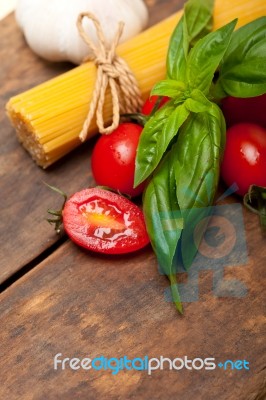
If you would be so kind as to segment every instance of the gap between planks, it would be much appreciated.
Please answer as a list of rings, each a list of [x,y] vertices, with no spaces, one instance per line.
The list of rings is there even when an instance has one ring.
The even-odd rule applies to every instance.
[[[0,284],[0,294],[2,293],[19,280],[34,269],[36,267],[43,261],[54,253],[66,242],[67,242],[68,238],[65,234],[56,241],[56,242],[46,249],[36,257],[29,262],[23,266],[17,271],[10,276],[4,281]]]

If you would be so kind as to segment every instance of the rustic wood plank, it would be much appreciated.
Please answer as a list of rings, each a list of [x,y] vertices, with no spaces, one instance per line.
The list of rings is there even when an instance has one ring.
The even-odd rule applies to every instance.
[[[72,192],[84,185],[89,185],[91,180],[88,155],[90,151],[90,144],[83,146],[79,152],[58,164],[46,172],[37,167],[17,141],[14,131],[4,113],[5,104],[11,96],[27,89],[68,70],[72,66],[68,64],[54,64],[46,62],[34,55],[26,45],[22,36],[15,23],[14,16],[10,15],[0,23],[1,40],[0,55],[1,62],[0,75],[0,143],[1,147],[0,162],[1,181],[0,185],[1,195],[1,207],[0,230],[2,256],[0,260],[0,283],[52,245],[58,238],[54,236],[45,220],[46,211],[51,195],[41,181],[45,181],[63,188],[67,191]]]
[[[166,278],[159,275],[155,258],[150,249],[129,256],[112,258],[95,255],[81,250],[69,241],[37,267],[0,295],[0,332],[1,375],[0,398],[12,400],[52,400],[56,398],[73,399],[163,399],[246,400],[263,399],[265,376],[263,370],[265,363],[262,356],[265,352],[265,322],[263,300],[266,249],[264,239],[258,227],[258,218],[245,212],[245,221],[249,258],[248,265],[225,268],[225,279],[237,279],[247,286],[248,292],[245,298],[217,298],[212,291],[212,271],[202,271],[199,282],[200,298],[198,302],[185,305],[185,316],[179,317],[172,304],[164,302],[163,293],[168,284]],[[53,357],[58,353],[62,353],[63,357],[95,357],[103,355],[107,357],[158,357],[162,356],[171,358],[182,357],[214,357],[218,361],[245,359],[250,362],[250,370],[235,371],[216,369],[212,371],[154,371],[150,377],[143,371],[124,371],[115,376],[109,371],[58,371],[53,370]]]
[[[15,23],[14,15],[10,15],[0,22],[1,43],[0,50],[1,67],[0,72],[0,144],[1,148],[0,161],[0,191],[2,195],[1,204],[0,232],[2,256],[0,260],[0,284],[55,243],[58,239],[53,233],[45,220],[45,211],[55,199],[41,181],[45,181],[60,188],[70,194],[80,189],[94,184],[90,169],[90,156],[93,140],[78,149],[47,171],[42,170],[36,166],[17,141],[14,131],[4,113],[4,107],[10,97],[68,70],[74,66],[68,63],[49,63],[35,56],[26,45],[21,33]],[[159,0],[149,2],[150,16],[150,24],[154,24],[171,13],[182,7],[184,1]]]

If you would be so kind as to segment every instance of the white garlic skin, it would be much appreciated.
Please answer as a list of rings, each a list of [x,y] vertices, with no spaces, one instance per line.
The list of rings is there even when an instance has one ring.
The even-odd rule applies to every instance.
[[[108,44],[110,44],[117,30],[119,21],[123,21],[125,25],[122,37],[121,36],[120,43],[134,36],[144,29],[147,24],[148,18],[148,12],[143,0],[18,0],[15,16],[18,24],[21,29],[30,48],[41,57],[50,61],[69,61],[75,64],[79,64],[92,53],[79,35],[76,23],[79,13],[84,12],[91,12],[98,18],[100,22]],[[91,21],[84,17],[83,24],[85,30],[95,43],[97,43],[96,29]]]

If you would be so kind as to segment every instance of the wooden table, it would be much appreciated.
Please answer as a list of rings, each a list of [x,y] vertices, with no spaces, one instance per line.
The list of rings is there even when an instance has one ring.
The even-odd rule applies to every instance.
[[[0,298],[0,396],[1,400],[82,399],[138,399],[257,400],[265,398],[265,324],[263,301],[266,251],[265,239],[259,231],[257,217],[243,209],[245,230],[237,234],[247,235],[248,261],[246,265],[230,266],[224,269],[225,279],[237,279],[247,287],[247,294],[244,298],[220,297],[214,296],[212,289],[213,270],[202,271],[199,275],[199,301],[185,304],[185,316],[179,317],[171,303],[164,301],[164,290],[169,286],[166,278],[159,274],[155,257],[150,247],[131,256],[109,258],[83,251],[63,236],[56,236],[45,220],[47,207],[55,205],[57,198],[43,185],[42,180],[59,187],[70,194],[94,184],[90,169],[90,155],[95,140],[90,141],[46,171],[37,167],[18,143],[15,134],[4,113],[4,105],[11,96],[74,67],[68,63],[52,64],[39,59],[29,50],[15,23],[14,16],[10,15],[1,22],[0,69],[0,109],[1,151],[0,155],[1,201],[0,235],[1,241],[0,274],[1,291]],[[179,371],[157,370],[149,376],[146,371],[123,371],[115,376],[109,371],[54,370],[53,360],[56,353],[62,353],[62,357],[129,357],[181,357],[200,358],[213,357],[218,361],[245,359],[250,362],[250,370],[216,369],[212,371],[183,370]],[[183,0],[147,0],[150,10],[150,25],[182,8]],[[231,204],[240,201],[232,195],[224,203]]]

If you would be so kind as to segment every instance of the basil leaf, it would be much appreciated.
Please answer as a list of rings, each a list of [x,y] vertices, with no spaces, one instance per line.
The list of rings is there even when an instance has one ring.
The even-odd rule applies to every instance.
[[[215,31],[210,33],[202,39],[199,40],[189,53],[187,64],[187,82],[190,89],[199,89],[205,94],[207,94],[209,90],[215,73],[220,63],[229,44],[237,20],[235,20]]]
[[[172,165],[173,164],[172,155],[168,153],[161,164],[145,190],[143,197],[143,208],[147,229],[151,242],[153,248],[163,273],[169,277],[171,284],[172,296],[178,310],[182,313],[182,307],[176,281],[175,273],[173,269],[173,258],[175,254],[177,244],[181,235],[183,224],[182,218],[180,218],[179,207],[176,198],[176,190],[175,177]]]
[[[224,139],[222,137],[225,133],[225,125],[222,113],[217,104],[212,104],[208,112],[191,115],[180,131],[180,135],[157,169],[148,185],[143,197],[143,209],[147,228],[151,243],[163,272],[169,277],[171,284],[172,296],[178,310],[182,311],[173,262],[177,247],[180,246],[184,265],[187,269],[190,266],[198,249],[199,242],[206,227],[205,218],[210,214],[211,208],[219,177],[219,166]]]
[[[183,82],[174,80],[166,79],[168,80],[163,80],[157,83],[153,88],[150,95],[152,95],[167,96],[171,98],[174,97],[175,99],[182,96],[185,89],[185,85]]]
[[[239,28],[233,33],[232,38],[224,57],[222,65],[229,63],[235,64],[235,57],[241,60],[244,54],[242,53],[249,51],[249,48],[253,46],[257,41],[257,37],[256,39],[257,33],[261,36],[261,29],[265,31],[266,25],[266,16],[257,19]],[[254,39],[252,44],[249,40]]]
[[[214,0],[191,0],[186,3],[184,10],[184,15],[182,16],[173,33],[170,40],[167,58],[167,78],[185,81],[186,71],[186,62],[189,50],[193,46],[194,46],[198,39],[202,37],[212,29],[212,15]]]
[[[168,103],[165,107],[157,111],[155,115],[147,122],[142,132],[137,151],[135,167],[135,178],[134,185],[137,186],[149,176],[159,164],[172,139],[177,135],[178,131],[189,115],[189,112],[183,103],[175,108]]]
[[[169,275],[174,255],[176,250],[176,246],[181,234],[183,226],[183,221],[176,218],[176,215],[180,216],[178,203],[176,197],[176,185],[174,172],[172,168],[172,155],[168,153],[149,183],[143,195],[143,209],[148,233],[159,262],[165,273]]]
[[[180,20],[175,29],[171,37],[168,50],[167,59],[167,78],[175,80],[180,80],[184,81],[186,68],[186,62],[189,46],[187,40],[184,36],[184,26],[183,28],[184,20],[184,14]]]
[[[237,97],[253,97],[266,93],[266,17],[262,17],[242,27],[233,33],[231,42],[226,52],[220,70],[218,82],[214,86],[213,95],[217,98],[221,98],[229,95]]]
[[[212,108],[212,104],[200,90],[196,89],[194,89],[191,94],[191,97],[187,98],[184,104],[186,108],[190,111],[195,113],[208,111]]]
[[[173,101],[169,101],[165,106],[161,108],[147,121],[141,134],[137,150],[135,165],[135,170],[134,185],[136,186],[145,179],[150,173],[150,163],[157,159],[157,144],[165,123],[175,108]]]
[[[191,0],[185,4],[184,13],[184,19],[185,17],[184,26],[185,30],[186,28],[187,40],[191,48],[193,47],[199,39],[207,35],[212,30],[213,22],[213,15],[214,0]]]
[[[218,183],[219,175],[219,168],[224,145],[225,127],[224,119],[221,111],[217,105],[213,104],[209,112],[193,114],[180,130],[179,136],[177,142],[172,149],[176,154],[174,166],[176,185],[176,194],[178,202],[184,221],[184,227],[181,239],[181,252],[184,265],[187,269],[190,267],[197,251],[199,242],[204,231],[204,223],[196,238],[195,235],[195,228],[205,217],[209,215]]]

